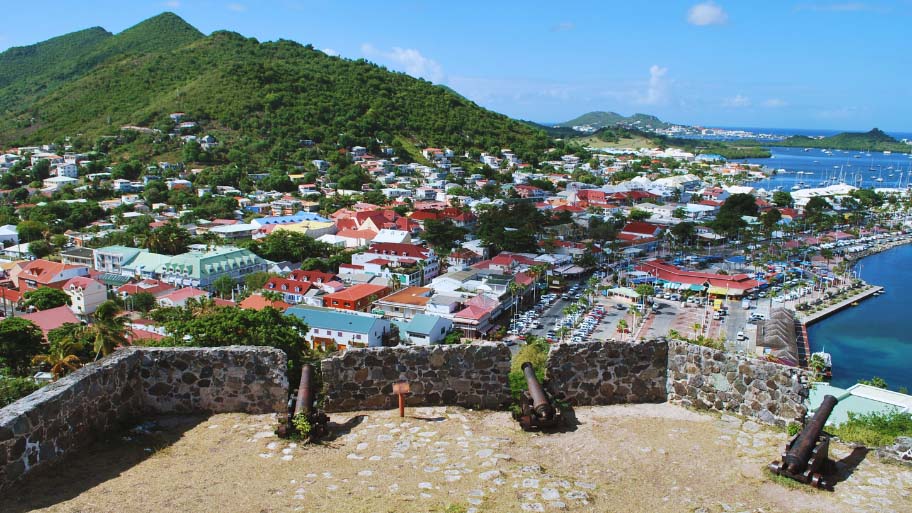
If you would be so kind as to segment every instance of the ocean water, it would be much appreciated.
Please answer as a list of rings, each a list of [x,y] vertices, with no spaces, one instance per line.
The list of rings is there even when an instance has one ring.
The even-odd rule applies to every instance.
[[[908,154],[894,153],[886,155],[881,152],[864,152],[831,150],[831,155],[819,149],[811,149],[807,152],[802,148],[771,147],[772,158],[756,159],[744,159],[740,161],[761,165],[776,170],[785,170],[768,179],[752,183],[752,185],[769,190],[778,187],[788,190],[804,181],[804,187],[821,187],[829,178],[862,187],[905,187],[912,183],[912,156]]]
[[[851,386],[859,380],[878,376],[884,379],[893,391],[902,385],[912,391],[912,301],[912,273],[909,268],[912,263],[912,245],[905,245],[864,259],[856,265],[860,276],[869,283],[886,287],[886,294],[865,300],[809,327],[808,336],[812,351],[826,350],[833,357],[833,385],[841,387]]]

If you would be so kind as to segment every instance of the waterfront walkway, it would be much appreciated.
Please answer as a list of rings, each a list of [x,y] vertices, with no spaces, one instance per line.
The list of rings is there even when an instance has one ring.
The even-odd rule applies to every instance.
[[[884,288],[876,285],[871,287],[845,300],[827,307],[814,313],[806,314],[799,312],[797,314],[801,322],[806,326],[812,324],[857,302],[872,296]]]

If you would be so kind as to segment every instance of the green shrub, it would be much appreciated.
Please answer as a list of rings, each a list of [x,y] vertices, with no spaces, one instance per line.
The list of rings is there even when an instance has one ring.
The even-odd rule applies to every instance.
[[[40,388],[40,385],[30,378],[20,377],[6,377],[0,374],[0,408],[4,407],[14,402],[19,399],[28,395]]]
[[[794,422],[790,423],[789,423],[787,427],[787,431],[789,436],[794,436],[800,432],[802,427],[800,424]]]
[[[869,447],[880,447],[892,444],[897,436],[912,436],[912,417],[908,413],[894,412],[885,413],[855,414],[849,413],[849,420],[829,430],[832,434],[847,442],[859,443]]]
[[[312,426],[309,421],[306,414],[302,413],[298,413],[292,417],[292,424],[296,431],[298,436],[302,438],[306,438],[310,433],[312,429]]]

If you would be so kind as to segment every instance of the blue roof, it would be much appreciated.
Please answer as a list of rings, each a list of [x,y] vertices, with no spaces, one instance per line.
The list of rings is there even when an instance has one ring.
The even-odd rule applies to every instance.
[[[380,319],[371,315],[362,315],[331,309],[306,306],[295,306],[286,310],[285,314],[297,317],[307,324],[311,328],[328,329],[367,334]]]
[[[330,220],[318,214],[310,212],[300,211],[292,215],[278,216],[268,216],[251,220],[261,225],[282,224],[295,223],[305,221],[330,222]]]
[[[425,335],[430,335],[440,318],[436,316],[424,314],[416,314],[408,325],[407,330],[413,333],[417,333]]]

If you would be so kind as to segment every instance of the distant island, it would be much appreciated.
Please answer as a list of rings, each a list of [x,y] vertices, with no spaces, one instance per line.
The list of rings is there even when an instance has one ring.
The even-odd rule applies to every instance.
[[[673,125],[661,120],[657,117],[652,115],[637,113],[630,116],[624,116],[614,112],[594,111],[582,115],[571,120],[554,125],[555,128],[573,128],[578,131],[585,132],[594,132],[599,129],[617,126],[633,127],[643,129],[666,129]]]
[[[897,140],[881,130],[875,128],[867,132],[846,132],[827,137],[792,136],[772,144],[776,146],[812,148],[864,151],[886,151],[906,153],[912,152],[912,146]]]

